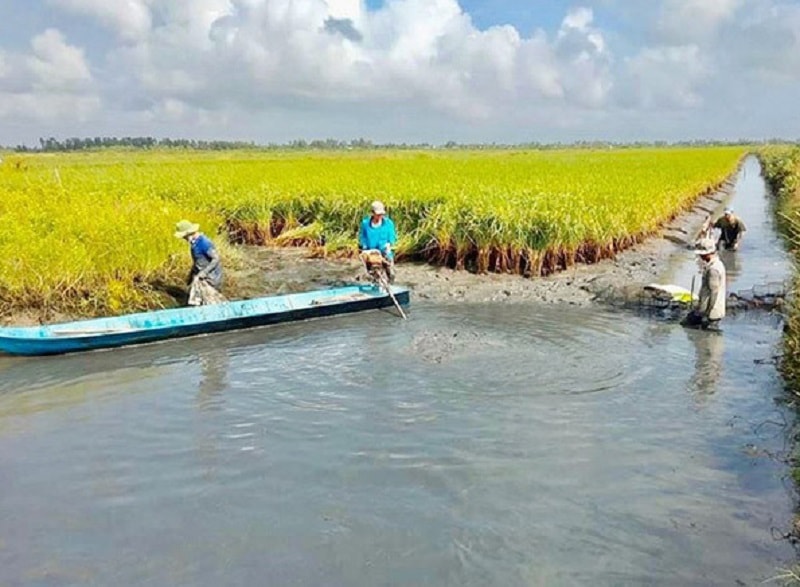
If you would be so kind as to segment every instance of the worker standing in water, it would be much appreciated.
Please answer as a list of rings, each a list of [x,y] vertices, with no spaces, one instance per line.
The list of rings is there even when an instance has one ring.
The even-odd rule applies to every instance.
[[[702,276],[697,306],[687,315],[684,321],[684,326],[697,327],[704,329],[717,328],[720,321],[725,316],[726,306],[726,269],[718,255],[713,242],[705,241],[696,252],[699,258],[699,264]]]
[[[711,224],[710,217],[704,228],[704,232],[709,232],[713,229],[719,229],[721,234],[717,243],[717,247],[723,247],[727,250],[738,250],[743,234],[747,229],[745,224],[742,219],[735,215],[731,208],[726,208],[722,216]]]

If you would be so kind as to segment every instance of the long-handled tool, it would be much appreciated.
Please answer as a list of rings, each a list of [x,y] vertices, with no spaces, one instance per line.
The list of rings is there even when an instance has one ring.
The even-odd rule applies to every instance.
[[[694,291],[695,289],[696,275],[693,275],[691,280],[690,299],[690,309],[688,314],[684,318],[681,322],[682,325],[692,327],[696,326],[695,322],[696,318],[695,318],[697,310],[697,302],[695,299]]]
[[[391,286],[387,281],[384,275],[378,269],[377,273],[377,277],[380,283],[392,300],[395,306],[398,310],[402,318],[406,321],[407,317],[401,306],[397,300],[395,296],[391,290]]]
[[[375,281],[380,284],[390,297],[398,310],[402,318],[406,321],[407,317],[401,306],[392,292],[391,287],[383,273],[382,258],[380,263],[368,263],[366,256],[362,254],[361,258],[364,263],[365,269],[372,278]],[[381,254],[376,251],[379,255]]]

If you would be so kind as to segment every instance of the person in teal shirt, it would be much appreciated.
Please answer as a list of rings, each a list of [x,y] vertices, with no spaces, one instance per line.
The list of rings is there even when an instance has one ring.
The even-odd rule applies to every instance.
[[[396,235],[394,223],[386,214],[385,206],[381,201],[374,201],[371,206],[371,215],[366,217],[362,220],[359,232],[359,248],[361,252],[373,250],[379,251],[390,283],[395,280],[394,255],[392,247],[396,242]],[[367,260],[367,270],[372,268]]]

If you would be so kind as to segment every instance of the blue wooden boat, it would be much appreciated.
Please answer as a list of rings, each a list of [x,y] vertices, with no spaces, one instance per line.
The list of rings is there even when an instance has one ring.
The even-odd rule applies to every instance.
[[[131,314],[117,317],[84,320],[36,327],[0,328],[0,351],[17,355],[50,355],[151,342],[165,339],[226,331],[393,306],[394,302],[386,292],[372,284],[356,285],[284,295],[271,296],[197,307],[189,307]],[[409,289],[391,285],[394,296],[401,305],[409,304]]]

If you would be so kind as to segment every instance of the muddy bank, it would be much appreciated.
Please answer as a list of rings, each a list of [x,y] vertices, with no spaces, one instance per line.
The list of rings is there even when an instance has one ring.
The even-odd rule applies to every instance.
[[[735,174],[717,192],[700,198],[692,209],[665,225],[659,234],[618,254],[616,258],[589,265],[577,265],[565,271],[545,277],[529,278],[507,274],[479,274],[411,262],[398,263],[397,283],[412,288],[414,302],[534,302],[588,305],[599,296],[615,290],[623,290],[658,280],[672,254],[692,244],[704,220],[724,204],[731,196]],[[245,269],[229,272],[238,297],[288,293],[365,279],[359,261],[352,259],[328,259],[312,258],[306,249],[242,247]]]

